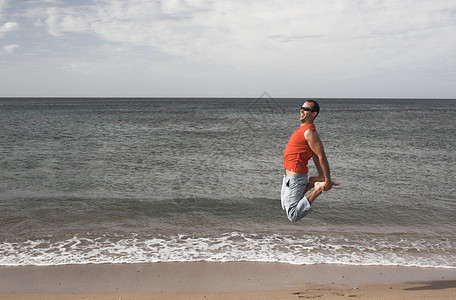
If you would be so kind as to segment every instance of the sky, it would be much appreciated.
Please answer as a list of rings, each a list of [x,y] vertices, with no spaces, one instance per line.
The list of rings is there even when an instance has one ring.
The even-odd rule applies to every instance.
[[[456,98],[456,0],[450,0],[227,0],[129,0],[60,1],[56,0],[0,0],[0,97],[257,97],[266,92],[273,97],[324,98]]]

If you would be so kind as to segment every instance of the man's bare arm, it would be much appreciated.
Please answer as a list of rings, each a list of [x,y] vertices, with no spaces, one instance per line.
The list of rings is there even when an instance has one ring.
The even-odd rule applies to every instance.
[[[325,181],[324,187],[323,188],[325,192],[331,189],[333,184],[331,180],[329,164],[326,157],[323,145],[319,136],[314,130],[308,129],[304,134],[306,140],[314,154],[318,158],[318,162],[322,170]]]
[[[320,177],[324,177],[324,173],[320,163],[319,157],[318,156],[314,154],[312,158],[315,166],[317,170],[319,178]]]

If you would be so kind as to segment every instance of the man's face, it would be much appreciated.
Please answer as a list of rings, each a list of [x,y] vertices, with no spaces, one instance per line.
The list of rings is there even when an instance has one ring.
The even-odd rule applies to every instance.
[[[313,110],[313,103],[309,102],[305,102],[302,106],[302,107],[306,107],[310,109],[312,109],[307,111],[303,109],[300,110],[300,119],[301,123],[312,122],[314,118],[313,114],[314,112],[310,110]]]

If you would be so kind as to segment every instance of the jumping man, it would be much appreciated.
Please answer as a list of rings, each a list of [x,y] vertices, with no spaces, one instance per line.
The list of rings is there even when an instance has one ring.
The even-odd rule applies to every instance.
[[[316,198],[322,193],[331,189],[333,185],[338,185],[338,183],[331,180],[329,165],[324,150],[323,145],[316,131],[316,127],[313,123],[319,112],[319,106],[317,102],[313,100],[307,100],[300,109],[300,118],[301,126],[292,134],[284,151],[284,163],[285,173],[283,180],[281,195],[282,208],[286,211],[289,220],[293,222],[298,221],[307,215],[312,210],[311,205]],[[308,178],[308,169],[307,165],[310,158],[312,158],[318,172],[318,176]],[[306,195],[305,194],[313,188],[315,189]]]

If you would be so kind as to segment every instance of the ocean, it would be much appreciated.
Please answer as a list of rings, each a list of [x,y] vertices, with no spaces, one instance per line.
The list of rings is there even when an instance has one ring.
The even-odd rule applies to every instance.
[[[280,193],[283,173],[282,162],[283,151],[290,136],[299,125],[299,109],[304,99],[276,99],[265,93],[257,98],[169,98],[0,98],[0,226],[0,266],[197,261],[251,261],[314,264],[389,265],[456,268],[456,100],[428,99],[317,99],[322,110],[314,122],[325,147],[333,179],[341,183],[314,201],[312,213],[297,223],[290,222],[281,208]],[[309,175],[316,174],[312,161]]]

